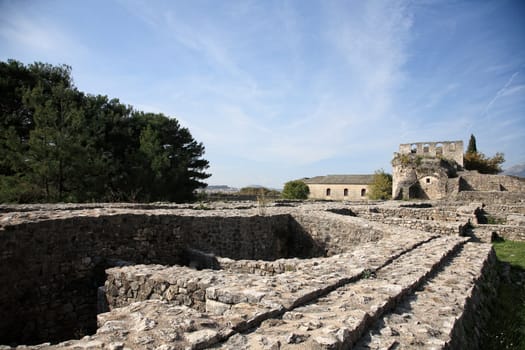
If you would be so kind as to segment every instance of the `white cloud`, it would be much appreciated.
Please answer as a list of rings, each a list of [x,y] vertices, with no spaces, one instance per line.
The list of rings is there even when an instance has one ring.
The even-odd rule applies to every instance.
[[[15,11],[7,5],[0,13],[0,37],[4,40],[4,45],[11,48],[10,52],[14,52],[21,56],[25,56],[30,57],[34,60],[47,60],[56,63],[66,63],[71,64],[88,54],[89,50],[84,46],[73,38],[66,34],[64,30],[51,21],[37,14],[29,12]]]
[[[484,114],[487,114],[494,103],[500,98],[507,95],[520,90],[520,89],[516,90],[516,87],[509,88],[515,78],[519,73],[517,70],[516,72],[514,72],[501,89],[497,91],[493,98],[488,102],[484,109]]]

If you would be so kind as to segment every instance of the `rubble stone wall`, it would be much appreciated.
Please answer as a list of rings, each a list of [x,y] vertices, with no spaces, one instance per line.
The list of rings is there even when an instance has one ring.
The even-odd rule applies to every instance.
[[[519,241],[525,241],[525,226],[497,225],[479,225],[479,227],[497,234],[500,237],[506,240]]]
[[[3,225],[0,229],[0,281],[0,306],[3,316],[0,320],[0,345],[15,342],[31,344],[40,341],[55,341],[93,332],[96,328],[97,288],[105,282],[104,269],[113,265],[109,260],[121,260],[136,263],[173,265],[185,264],[183,251],[185,247],[196,248],[205,252],[236,259],[256,259],[269,260],[296,255],[322,254],[323,250],[286,214],[266,216],[251,215],[226,217],[224,213],[207,214],[203,212],[195,215],[152,215],[132,213],[102,216],[84,216],[74,213],[68,218],[44,220],[14,225]]]
[[[0,343],[5,344],[14,341],[32,342],[39,340],[54,340],[62,338],[66,334],[85,334],[93,331],[96,326],[96,288],[104,282],[104,269],[108,263],[107,259],[116,259],[137,262],[176,264],[179,260],[184,241],[180,225],[173,225],[173,220],[168,217],[133,215],[118,215],[97,218],[81,217],[58,220],[51,220],[5,227],[0,232],[0,281],[0,306],[3,316],[0,320]]]
[[[474,171],[464,172],[459,174],[460,180],[459,179],[460,191],[492,191],[515,192],[525,192],[525,179],[512,176],[500,175],[494,175],[480,174]]]
[[[481,202],[495,204],[504,204],[525,203],[525,197],[524,192],[517,192],[495,191],[461,191],[456,195],[456,199],[462,201],[469,202]]]
[[[351,209],[357,216],[373,220],[377,220],[379,218],[390,218],[426,220],[454,222],[462,218],[457,212],[455,207],[443,207],[435,208],[431,207],[427,208],[408,208],[400,207],[396,208],[362,207],[352,207]]]
[[[359,243],[377,241],[393,232],[386,227],[378,225],[361,218],[337,214],[330,212],[322,212],[312,213],[299,211],[293,213],[292,231],[301,231],[312,238],[318,246],[322,247],[328,256],[341,253],[345,251]]]

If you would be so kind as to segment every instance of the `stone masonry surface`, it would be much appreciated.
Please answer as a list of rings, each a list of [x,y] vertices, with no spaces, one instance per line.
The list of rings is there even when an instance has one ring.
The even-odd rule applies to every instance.
[[[0,206],[0,263],[8,268],[1,270],[0,308],[6,311],[0,323],[0,349],[9,349],[21,343],[37,344],[17,347],[39,349],[192,349],[213,348],[236,349],[311,349],[384,348],[397,344],[404,348],[475,348],[480,334],[472,325],[482,326],[498,279],[495,273],[493,251],[488,243],[472,243],[468,240],[489,240],[492,232],[522,237],[525,205],[521,200],[494,204],[479,196],[477,202],[428,201],[415,203],[391,202],[277,202],[262,209],[252,202],[210,203],[203,205],[147,204],[117,204]],[[505,225],[480,225],[475,220],[480,207],[492,216],[506,218]],[[106,295],[109,312],[97,314],[97,289]]]

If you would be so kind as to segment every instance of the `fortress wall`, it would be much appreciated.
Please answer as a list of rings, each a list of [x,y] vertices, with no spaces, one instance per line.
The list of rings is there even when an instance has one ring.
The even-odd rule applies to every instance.
[[[525,192],[517,192],[495,191],[461,191],[456,195],[456,199],[460,201],[481,202],[495,204],[508,204],[525,203]]]
[[[460,178],[459,183],[460,191],[495,191],[516,192],[521,193],[525,192],[525,180],[517,177],[501,175],[494,175],[480,174],[476,172],[463,172],[459,174]]]
[[[426,220],[451,222],[462,221],[463,218],[457,212],[457,207],[442,207],[436,208],[432,207],[428,208],[410,208],[396,207],[398,208],[370,207],[366,208],[362,207],[353,207],[350,209],[360,217],[367,218],[373,220],[381,220],[389,218],[408,219]]]
[[[188,263],[184,256],[184,248],[188,247],[235,259],[254,259],[271,260],[294,255],[307,257],[324,253],[289,215],[227,217],[219,215],[200,213],[196,216],[156,215],[130,213],[107,216],[73,216],[68,218],[4,226],[0,231],[0,281],[0,306],[3,316],[0,320],[0,344],[52,341],[76,337],[96,331],[97,287],[103,284],[106,277],[104,272],[105,268],[112,266],[114,259],[138,263],[171,265]]]

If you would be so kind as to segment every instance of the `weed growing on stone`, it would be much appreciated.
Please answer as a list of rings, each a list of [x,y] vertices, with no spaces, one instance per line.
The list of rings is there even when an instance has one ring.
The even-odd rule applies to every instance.
[[[376,273],[372,270],[368,269],[365,269],[362,274],[362,278],[365,279],[375,278],[376,277]]]
[[[200,202],[198,206],[193,209],[198,210],[210,210],[212,209],[205,204],[206,203]]]
[[[259,215],[264,216],[266,215],[266,208],[268,204],[269,201],[266,196],[264,190],[261,190],[257,196],[258,209]]]
[[[491,216],[487,216],[487,224],[496,225],[504,225],[506,220],[503,218],[499,218]]]

